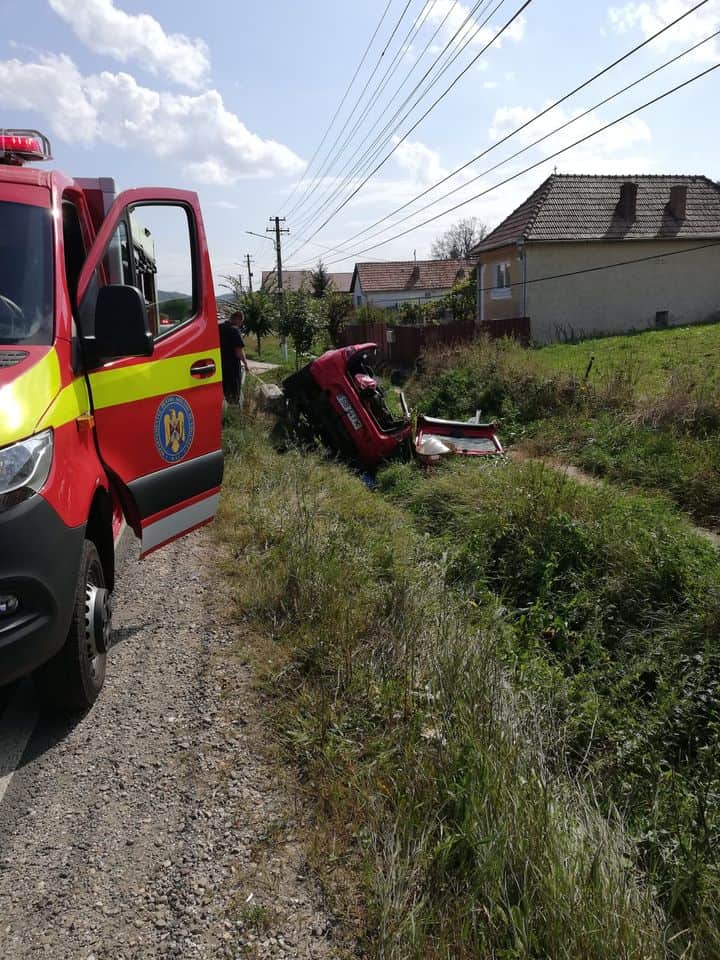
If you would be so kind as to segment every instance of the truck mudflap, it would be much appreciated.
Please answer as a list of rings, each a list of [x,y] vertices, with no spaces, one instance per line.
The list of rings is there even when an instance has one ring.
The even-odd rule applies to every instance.
[[[76,583],[85,531],[85,525],[73,528],[66,526],[52,507],[42,496],[36,495],[23,503],[0,514],[0,686],[32,671],[49,659],[62,647],[68,631],[74,604]]]

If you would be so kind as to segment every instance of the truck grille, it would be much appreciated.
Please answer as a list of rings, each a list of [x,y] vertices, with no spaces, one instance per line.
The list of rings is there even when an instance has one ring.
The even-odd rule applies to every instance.
[[[28,351],[0,351],[0,368],[13,366],[25,359],[28,355]]]

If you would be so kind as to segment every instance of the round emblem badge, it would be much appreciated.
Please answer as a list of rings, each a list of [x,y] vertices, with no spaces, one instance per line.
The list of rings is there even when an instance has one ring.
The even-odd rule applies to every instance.
[[[171,463],[181,460],[187,453],[192,443],[194,435],[194,417],[190,406],[184,398],[173,394],[163,399],[157,410],[154,427],[155,441],[156,447],[161,457],[166,461]]]

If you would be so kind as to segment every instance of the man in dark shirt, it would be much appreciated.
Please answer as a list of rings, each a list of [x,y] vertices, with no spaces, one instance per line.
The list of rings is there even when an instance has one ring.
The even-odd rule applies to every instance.
[[[244,349],[244,343],[241,332],[244,316],[241,310],[232,313],[227,320],[219,325],[223,390],[226,401],[230,404],[240,404],[242,384],[241,363],[247,373],[249,369]]]

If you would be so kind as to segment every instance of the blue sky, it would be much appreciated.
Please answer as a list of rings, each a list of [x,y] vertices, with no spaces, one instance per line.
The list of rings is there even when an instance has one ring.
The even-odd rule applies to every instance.
[[[494,43],[427,118],[401,144],[397,140],[522,3],[505,0],[484,27],[468,17],[472,0],[412,0],[368,90],[370,94],[397,52],[397,68],[385,90],[360,102],[348,123],[349,140],[340,158],[323,172],[316,161],[303,181],[304,172],[389,0],[268,0],[261,6],[245,2],[172,3],[167,0],[0,0],[4,29],[0,47],[0,122],[6,126],[36,126],[52,138],[56,165],[76,176],[114,176],[119,186],[170,185],[197,190],[201,197],[216,277],[240,269],[238,262],[250,251],[256,274],[273,263],[272,243],[245,234],[246,229],[264,233],[270,215],[286,213],[300,199],[305,201],[287,220],[286,266],[308,266],[321,255],[336,269],[351,270],[355,259],[425,258],[433,238],[460,216],[477,216],[492,228],[551,172],[636,173],[701,173],[720,178],[720,137],[717,121],[720,69],[654,107],[496,190],[494,184],[720,60],[718,39],[521,156],[466,187],[465,182],[720,27],[720,0],[710,0],[676,27],[558,109],[541,118],[421,203],[458,186],[456,196],[366,243],[362,236],[335,253],[326,253],[441,178],[691,6],[697,0],[534,0],[498,43]],[[365,150],[373,123],[379,130],[459,28],[469,45],[400,127],[380,157],[396,145],[389,161],[309,243],[300,245],[360,180],[356,176],[343,185],[342,168]],[[319,159],[324,158],[408,1],[391,0],[381,28]],[[361,250],[484,189],[492,192],[459,210],[386,245],[356,256]],[[340,185],[337,198],[313,224],[309,215]],[[488,14],[500,2],[479,4]],[[403,43],[417,25],[411,47]],[[391,112],[384,109],[397,90]]]

